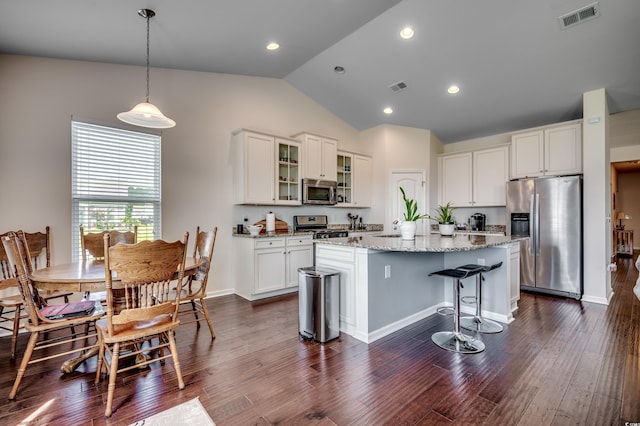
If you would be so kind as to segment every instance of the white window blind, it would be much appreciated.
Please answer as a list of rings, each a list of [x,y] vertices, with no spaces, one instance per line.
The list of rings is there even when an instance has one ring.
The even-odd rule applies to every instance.
[[[124,230],[133,230],[134,226],[138,225],[138,241],[160,238],[161,176],[161,136],[72,120],[72,258],[76,260],[81,259],[80,228],[82,224],[86,232],[98,232],[111,229]]]

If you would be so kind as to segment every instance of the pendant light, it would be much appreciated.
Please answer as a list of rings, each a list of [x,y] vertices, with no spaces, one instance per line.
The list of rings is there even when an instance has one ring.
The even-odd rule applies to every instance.
[[[133,125],[150,128],[170,128],[176,125],[175,121],[165,116],[156,106],[149,102],[149,21],[155,14],[154,10],[146,9],[140,9],[137,14],[146,19],[147,23],[146,68],[146,101],[138,104],[130,111],[119,113],[116,117],[122,121]]]

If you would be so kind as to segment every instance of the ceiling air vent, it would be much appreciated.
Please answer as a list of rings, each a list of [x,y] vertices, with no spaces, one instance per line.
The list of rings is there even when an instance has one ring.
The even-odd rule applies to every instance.
[[[406,82],[400,81],[389,86],[390,89],[394,92],[398,92],[406,88],[407,86]]]
[[[586,21],[596,18],[600,16],[599,11],[599,6],[598,1],[589,5],[574,11],[558,17],[562,30],[572,27]]]

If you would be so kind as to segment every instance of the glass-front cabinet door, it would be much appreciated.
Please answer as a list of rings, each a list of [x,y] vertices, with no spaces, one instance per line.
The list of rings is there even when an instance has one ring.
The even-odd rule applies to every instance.
[[[301,205],[301,143],[297,141],[281,138],[276,138],[276,185],[277,191],[276,204],[297,205]]]
[[[338,152],[337,157],[337,192],[336,197],[338,206],[343,205],[350,205],[352,202],[352,168],[353,158],[352,154]]]

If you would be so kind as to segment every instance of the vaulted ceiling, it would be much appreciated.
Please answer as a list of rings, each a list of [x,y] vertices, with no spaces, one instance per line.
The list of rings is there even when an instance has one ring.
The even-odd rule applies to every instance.
[[[106,0],[0,0],[0,53],[26,55],[123,64],[145,65],[145,22],[136,13],[139,8],[153,8],[157,14],[151,21],[151,67],[157,67],[282,78],[359,130],[385,123],[430,129],[447,143],[582,117],[582,93],[605,87],[611,113],[640,108],[640,3],[636,0],[599,0],[594,6],[599,16],[562,30],[558,17],[594,4],[588,0],[549,0],[527,1],[499,0],[189,0]],[[416,36],[406,41],[398,33],[408,24],[414,28]],[[280,49],[271,52],[264,48],[271,40],[280,43]],[[454,83],[460,87],[460,93],[451,96],[446,89]],[[396,92],[389,87],[402,81],[407,87]],[[394,109],[391,115],[383,114],[385,106]],[[335,67],[344,67],[344,73],[335,73]]]

